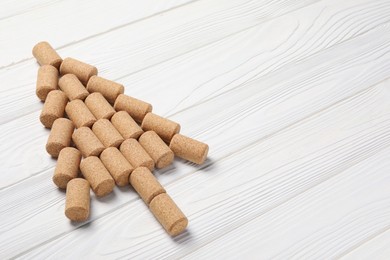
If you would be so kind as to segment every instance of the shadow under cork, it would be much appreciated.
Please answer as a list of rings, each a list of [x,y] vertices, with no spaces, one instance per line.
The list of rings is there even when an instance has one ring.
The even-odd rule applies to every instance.
[[[193,236],[189,230],[187,228],[184,232],[179,235],[175,236],[176,237],[171,237],[174,242],[178,244],[184,244],[192,240],[193,240]]]
[[[94,194],[93,197],[93,199],[97,199],[96,200],[102,203],[110,203],[115,200],[116,200],[117,195],[116,194],[116,190],[114,187],[114,190],[110,193],[102,197],[99,197]]]

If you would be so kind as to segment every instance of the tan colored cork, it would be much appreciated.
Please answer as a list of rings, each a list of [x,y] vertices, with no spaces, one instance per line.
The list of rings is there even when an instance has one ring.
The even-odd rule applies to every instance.
[[[86,127],[82,127],[75,130],[72,136],[72,139],[76,146],[80,151],[85,158],[91,156],[99,156],[100,154],[105,148],[104,146],[92,131],[90,128]]]
[[[42,41],[44,42],[40,42],[33,47],[32,53],[40,65],[51,65],[55,67],[58,70],[62,62],[62,59],[58,54],[48,42]]]
[[[103,95],[97,92],[91,94],[85,99],[85,103],[88,108],[91,112],[96,118],[97,119],[106,118],[104,119],[109,119],[115,114],[115,110],[114,109],[103,96]]]
[[[84,100],[89,94],[89,93],[80,81],[75,75],[71,74],[68,74],[64,75],[59,79],[58,84],[60,88],[68,97],[70,101],[77,99]]]
[[[98,71],[96,67],[72,58],[65,58],[62,63],[60,67],[60,72],[62,75],[69,74],[73,74],[84,84],[82,85],[87,85],[88,80],[89,80],[92,76],[97,75]]]
[[[144,167],[137,167],[131,174],[129,179],[130,183],[147,205],[151,202],[153,198],[162,193],[163,193],[167,192],[165,190],[157,180],[155,177],[148,168]]]
[[[126,140],[121,144],[120,149],[121,152],[134,168],[137,168],[142,166],[147,168],[151,171],[155,170],[154,169],[154,161],[138,142],[138,141],[132,138]]]
[[[80,178],[77,178],[70,180],[67,186],[66,193],[65,213],[66,217],[73,221],[84,221],[88,219],[90,210],[90,185],[87,180]]]
[[[161,224],[164,228],[171,236],[175,236],[183,232],[186,228],[188,224],[188,219],[184,214],[178,207],[168,194],[162,193],[154,198],[151,202],[149,206],[150,209],[156,218]]]
[[[181,128],[179,124],[175,122],[152,113],[148,113],[145,117],[142,122],[142,126],[141,126],[144,131],[148,131],[150,130],[154,131],[167,143],[169,143],[174,135],[180,132],[180,128]]]
[[[113,179],[99,158],[95,156],[92,156],[82,160],[80,165],[80,169],[83,175],[89,182],[96,196],[101,197],[106,195],[112,192],[115,185],[115,183]]]
[[[107,79],[97,76],[92,76],[88,82],[87,86],[87,90],[92,93],[94,92],[98,92],[102,94],[112,105],[115,101],[118,96],[119,95],[124,93],[124,87],[123,85]]]
[[[193,162],[197,164],[203,164],[206,159],[208,152],[209,148],[207,144],[201,142],[185,136],[180,134],[176,134],[172,139],[170,143],[169,148],[173,151],[175,155],[183,159]]]
[[[148,131],[143,134],[140,137],[138,141],[148,154],[151,156],[155,163],[156,168],[162,168],[166,167],[172,163],[174,159],[174,154],[171,150],[157,134],[153,131]]]
[[[68,100],[67,96],[62,91],[58,90],[52,90],[54,91],[50,91],[43,106],[40,116],[40,120],[43,125],[47,128],[51,128],[53,124],[56,119],[64,117],[64,113],[66,104],[67,104]]]
[[[121,152],[115,147],[106,148],[101,154],[100,158],[102,162],[113,178],[118,186],[126,186],[129,182],[129,175],[132,173],[133,169],[132,165],[128,162]]]
[[[99,120],[95,122],[92,128],[92,130],[94,133],[103,144],[106,148],[109,147],[119,147],[119,146],[124,140],[123,138],[120,134],[111,123],[108,119],[99,119]]]
[[[143,101],[137,99],[123,94],[120,94],[117,98],[114,105],[115,110],[120,111],[124,111],[128,112],[131,117],[136,121],[140,123],[142,122],[146,114],[152,111],[152,105]]]
[[[62,149],[58,157],[58,159],[54,174],[52,179],[56,186],[62,189],[66,188],[69,181],[75,178],[77,178],[81,159],[81,152],[75,148],[71,147],[67,147]]]
[[[84,127],[91,127],[96,121],[96,119],[88,108],[83,101],[79,100],[80,99],[75,99],[67,104],[65,110],[68,116],[73,122],[77,128]]]
[[[125,139],[133,138],[138,139],[138,138],[143,132],[142,128],[138,125],[130,115],[125,111],[119,111],[112,116],[111,121],[111,122],[118,131],[123,137]]]
[[[55,90],[57,89],[58,83],[58,78],[59,74],[57,69],[54,67],[50,65],[44,65],[39,68],[37,77],[36,88],[36,94],[37,96],[40,100],[45,101],[47,96],[50,91]]]
[[[70,146],[71,138],[74,130],[74,126],[72,122],[68,119],[64,118],[60,118],[56,120],[55,120],[52,127],[46,146],[46,149],[49,154],[54,157],[59,157],[57,156],[61,153],[59,152],[66,147]]]

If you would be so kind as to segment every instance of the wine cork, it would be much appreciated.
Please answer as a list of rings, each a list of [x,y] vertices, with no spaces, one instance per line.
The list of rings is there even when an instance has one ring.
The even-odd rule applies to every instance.
[[[84,221],[88,219],[90,210],[90,185],[87,180],[80,178],[77,178],[70,180],[67,186],[66,193],[65,214],[70,220],[75,221]]]
[[[85,104],[84,102],[78,99],[75,99],[67,104],[65,110],[68,116],[73,122],[77,128],[84,127],[91,127],[96,121],[96,119]]]
[[[97,119],[106,118],[104,119],[109,119],[115,114],[115,110],[114,109],[103,96],[103,95],[97,92],[91,94],[85,99],[85,103],[88,108],[91,112],[96,118]]]
[[[132,138],[126,140],[121,144],[120,149],[121,152],[134,168],[135,168],[142,167],[140,166],[146,167],[151,171],[153,171],[154,167],[154,161],[138,142],[138,141]]]
[[[72,139],[76,146],[80,151],[85,158],[91,156],[99,156],[100,154],[105,148],[104,146],[92,131],[90,128],[86,127],[82,127],[75,130],[72,136]]]
[[[143,134],[140,137],[138,141],[145,150],[151,157],[154,160],[156,168],[163,168],[169,165],[173,162],[174,158],[174,154],[171,150],[157,134],[153,131],[148,131]]]
[[[142,129],[127,112],[123,111],[119,111],[114,114],[111,119],[111,122],[118,131],[123,137],[125,139],[133,138],[136,139],[143,133]]]
[[[106,148],[109,147],[118,147],[124,140],[122,136],[120,134],[111,123],[108,119],[99,119],[99,120],[95,122],[92,128],[92,130],[94,133],[103,144]]]
[[[111,104],[113,104],[118,96],[119,95],[124,93],[124,87],[123,85],[107,79],[97,76],[92,76],[88,82],[87,86],[87,90],[92,93],[93,92],[98,92],[102,94]]]
[[[60,67],[60,72],[62,75],[69,74],[73,74],[84,84],[82,85],[87,85],[88,80],[92,77],[92,76],[97,75],[98,71],[96,67],[93,66],[80,61],[72,58],[65,58],[62,63]]]
[[[89,94],[89,93],[80,81],[75,75],[71,74],[66,74],[61,77],[58,83],[58,84],[60,88],[68,97],[70,101],[77,99],[84,100]]]
[[[152,113],[148,113],[145,117],[142,122],[142,126],[141,126],[144,131],[148,131],[151,130],[155,132],[167,143],[169,143],[174,135],[178,133],[179,133],[180,129],[181,128],[179,124],[175,122]]]
[[[40,100],[45,101],[47,96],[50,91],[55,90],[57,89],[58,81],[58,75],[59,77],[58,71],[56,68],[50,65],[44,65],[39,68],[37,77],[36,88],[36,94],[37,96]]]
[[[207,144],[201,142],[185,136],[180,134],[175,134],[170,143],[169,148],[173,151],[175,155],[183,159],[193,162],[197,164],[203,164],[206,159],[208,152],[209,148]]]
[[[71,138],[74,130],[74,126],[72,122],[69,120],[65,118],[60,118],[56,120],[55,120],[52,128],[46,145],[46,149],[49,154],[54,157],[59,157],[57,156],[61,153],[59,152],[66,147],[70,146]]]
[[[167,192],[165,190],[157,180],[155,177],[148,168],[144,167],[137,167],[131,174],[129,179],[130,183],[147,205],[151,202],[153,198],[162,193],[163,193]]]
[[[50,91],[43,106],[40,116],[40,120],[43,125],[47,128],[51,128],[55,120],[59,118],[64,117],[65,106],[66,106],[68,100],[67,97],[62,91],[58,90],[52,90],[54,91]]]
[[[57,186],[62,189],[66,188],[69,181],[75,178],[77,178],[78,174],[79,167],[81,159],[81,155],[80,151],[75,148],[71,147],[63,148],[59,154],[57,163],[52,180],[55,184]]]
[[[152,105],[143,101],[137,99],[123,94],[120,94],[117,98],[114,105],[115,110],[120,111],[124,111],[128,112],[131,117],[136,121],[140,123],[141,123],[144,118],[146,114],[152,111]]]
[[[115,185],[115,183],[113,179],[99,158],[95,156],[92,156],[82,160],[80,165],[80,169],[83,175],[89,182],[96,196],[101,197],[106,195],[112,192]]]
[[[151,202],[149,206],[150,209],[156,218],[161,224],[164,228],[171,236],[175,236],[183,232],[186,228],[188,224],[188,220],[182,211],[178,207],[168,194],[164,193],[156,196]]]
[[[48,42],[42,41],[44,42],[40,42],[33,47],[32,53],[40,65],[51,65],[55,67],[58,70],[62,62],[62,59],[58,54]]]
[[[101,154],[100,158],[102,162],[113,178],[118,186],[126,186],[129,182],[129,175],[132,173],[133,169],[132,165],[128,162],[121,152],[115,147],[106,148]]]

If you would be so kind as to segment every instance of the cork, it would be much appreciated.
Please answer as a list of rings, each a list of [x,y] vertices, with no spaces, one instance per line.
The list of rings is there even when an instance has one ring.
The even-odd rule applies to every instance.
[[[146,114],[152,111],[152,105],[143,101],[137,99],[123,94],[120,94],[117,98],[114,105],[115,110],[120,111],[124,111],[128,112],[131,117],[140,124],[142,122]]]
[[[101,197],[106,195],[112,192],[115,185],[115,183],[113,179],[99,158],[95,156],[92,156],[82,160],[80,165],[80,169],[83,175],[89,182],[96,196]]]
[[[108,147],[101,153],[100,158],[102,162],[113,178],[118,186],[126,186],[129,182],[129,176],[133,171],[133,167],[116,147]]]
[[[64,118],[60,118],[56,120],[55,120],[52,127],[46,146],[46,149],[49,154],[54,157],[59,157],[57,156],[61,153],[59,152],[66,147],[70,146],[71,138],[74,130],[74,126],[72,122],[68,119]]]
[[[96,121],[96,119],[85,104],[84,102],[78,99],[75,99],[67,104],[65,110],[68,116],[73,122],[77,128],[84,127],[91,127]]]
[[[70,180],[67,186],[66,193],[65,213],[66,217],[73,221],[84,221],[88,219],[90,210],[90,185],[87,180],[80,178],[77,178]]]
[[[133,139],[138,139],[139,137],[143,132],[142,128],[140,127],[128,113],[124,111],[119,111],[114,114],[111,119],[111,122],[118,131],[123,137],[124,139],[135,138]]]
[[[144,131],[148,131],[151,130],[155,132],[167,143],[169,143],[174,135],[180,132],[180,128],[181,128],[179,124],[166,118],[164,118],[153,113],[148,113],[145,117],[142,122],[142,126],[141,126]]]
[[[80,128],[75,130],[72,136],[72,139],[76,146],[80,151],[85,158],[91,156],[99,156],[101,152],[105,149],[104,145],[103,145],[89,127],[82,127]]]
[[[153,198],[162,193],[163,193],[167,192],[165,190],[157,180],[155,177],[148,168],[144,167],[137,167],[131,174],[129,180],[130,183],[144,201],[147,205],[149,205]]]
[[[81,160],[81,155],[80,151],[75,148],[71,147],[63,148],[59,154],[57,164],[55,169],[54,174],[52,179],[55,185],[62,189],[66,188],[69,181],[75,178],[77,178],[79,169],[79,165]]]
[[[106,118],[104,119],[109,119],[115,114],[115,110],[114,109],[103,96],[103,95],[97,92],[91,94],[85,99],[85,103],[88,108],[95,117],[97,119]]]
[[[57,89],[58,83],[58,78],[59,74],[57,69],[54,67],[50,65],[44,65],[39,68],[37,77],[36,88],[36,94],[38,98],[42,101],[45,101],[47,96],[50,91],[55,90]]]
[[[209,148],[207,144],[201,142],[185,136],[180,134],[175,134],[170,143],[169,148],[173,151],[176,156],[181,158],[192,162],[198,164],[203,164],[206,159],[208,152]]]
[[[154,167],[154,161],[138,142],[138,141],[132,138],[126,140],[121,144],[120,149],[121,152],[134,168],[135,168],[142,167],[140,166],[146,167],[151,171],[153,171]]]
[[[98,71],[96,67],[93,66],[80,61],[72,58],[65,58],[62,63],[60,67],[60,72],[62,75],[69,74],[73,74],[84,84],[82,85],[87,85],[88,80],[92,77],[92,76],[97,75]]]
[[[157,134],[153,131],[148,131],[146,132],[140,136],[139,140],[138,140],[141,145],[154,161],[155,163],[156,168],[162,168],[166,167],[172,163],[174,159],[174,154],[171,150]]]
[[[111,123],[108,119],[99,119],[99,120],[95,122],[92,128],[92,130],[94,133],[106,148],[109,147],[119,147],[119,146],[124,140],[122,136],[120,134]]]
[[[40,42],[33,47],[32,53],[40,65],[51,65],[57,69],[59,69],[60,66],[62,62],[62,59],[58,54],[48,42],[42,41],[44,42]]]
[[[68,100],[67,97],[62,91],[58,90],[54,90],[49,92],[49,94],[48,94],[40,115],[40,120],[43,125],[47,128],[51,128],[55,120],[59,118],[64,117],[65,106],[66,106]]]
[[[66,74],[61,77],[58,83],[59,86],[62,91],[66,94],[70,101],[77,99],[84,100],[89,94],[89,93],[80,81],[75,75],[71,74]]]
[[[188,224],[188,220],[181,210],[178,207],[168,194],[162,193],[154,198],[151,202],[149,206],[150,209],[156,218],[161,224],[164,228],[171,236],[175,236],[183,232],[186,228]]]
[[[97,76],[92,76],[88,82],[87,86],[87,90],[92,93],[93,92],[98,92],[102,94],[112,105],[115,101],[118,96],[119,95],[124,93],[124,87],[123,85],[107,79]]]

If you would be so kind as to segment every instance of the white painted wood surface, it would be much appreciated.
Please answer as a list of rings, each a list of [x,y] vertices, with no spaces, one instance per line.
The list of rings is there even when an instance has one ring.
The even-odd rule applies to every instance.
[[[0,258],[45,259],[105,258],[156,259],[164,258],[211,259],[326,259],[343,257],[347,259],[390,259],[390,225],[390,0],[321,0],[267,1],[223,0],[117,1],[0,1],[0,145]],[[31,47],[39,40],[49,40],[63,57],[72,56],[96,65],[102,76],[119,81],[126,86],[126,93],[151,102],[155,112],[181,123],[183,133],[207,142],[210,146],[209,158],[204,166],[198,166],[179,160],[167,169],[155,171],[157,177],[189,218],[190,224],[187,232],[173,239],[166,234],[131,187],[115,189],[114,194],[102,199],[93,198],[91,217],[86,223],[72,224],[64,216],[64,193],[53,186],[51,179],[55,163],[46,153],[44,147],[49,132],[41,126],[38,118],[42,105],[35,96],[35,79],[38,66],[31,55]]]

